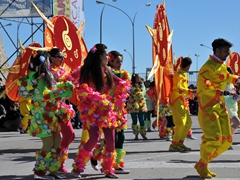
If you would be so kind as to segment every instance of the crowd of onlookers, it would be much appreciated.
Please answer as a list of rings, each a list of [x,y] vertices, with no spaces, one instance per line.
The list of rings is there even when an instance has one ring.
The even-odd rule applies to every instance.
[[[187,101],[189,101],[189,108],[190,114],[194,115],[198,115],[198,99],[196,95],[195,95]],[[196,91],[197,87],[192,84],[187,88],[191,89],[195,89]]]

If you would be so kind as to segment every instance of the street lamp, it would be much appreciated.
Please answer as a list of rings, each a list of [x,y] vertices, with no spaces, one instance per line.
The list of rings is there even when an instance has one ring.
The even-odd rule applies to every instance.
[[[203,44],[200,44],[200,46],[202,46],[212,50],[212,48]]]
[[[105,4],[104,6],[108,5],[109,6],[114,8],[120,11],[126,15],[131,22],[132,26],[132,30],[133,42],[133,59],[132,72],[134,75],[135,71],[135,67],[136,69],[135,64],[135,40],[134,25],[136,16],[140,10],[147,6],[150,6],[151,4],[152,3],[148,3],[138,9],[135,14],[133,18],[133,20],[126,12],[119,8],[111,5],[109,4],[104,3],[98,0],[95,1],[99,4]],[[100,28],[102,28],[101,24],[100,23]]]
[[[195,54],[196,58],[196,71],[198,71],[198,58],[200,55],[199,54]]]
[[[104,5],[101,12],[100,19],[100,43],[102,43],[102,19],[104,10],[107,5],[112,2],[116,2],[116,0],[110,0],[109,2],[105,3],[104,3],[100,1],[96,0],[96,3],[100,4],[104,4]]]
[[[129,52],[125,49],[123,50],[127,53],[128,53],[131,58],[133,64],[133,58],[130,52]],[[132,68],[135,69],[135,67]]]
[[[8,23],[8,24],[0,26],[0,28],[2,28],[8,26],[12,26],[12,23]]]

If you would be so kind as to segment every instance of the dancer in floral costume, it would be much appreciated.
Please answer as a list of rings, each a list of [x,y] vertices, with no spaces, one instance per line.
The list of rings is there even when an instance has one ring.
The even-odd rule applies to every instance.
[[[74,130],[72,126],[71,120],[74,116],[75,113],[73,108],[72,105],[69,105],[64,102],[64,100],[60,100],[60,107],[61,107],[58,114],[60,119],[64,119],[61,123],[61,131],[62,137],[60,147],[61,145],[61,158],[60,156],[61,165],[59,169],[60,172],[68,172],[68,171],[65,167],[66,160],[68,157],[68,152],[69,146],[74,139],[75,139],[75,135]],[[68,72],[62,65],[64,58],[62,51],[58,48],[54,47],[56,48],[52,48],[49,52],[50,56],[50,69],[52,74],[53,74],[55,81],[60,82],[65,82],[72,79],[71,78],[70,69]]]
[[[144,120],[144,113],[148,111],[147,110],[146,101],[144,96],[146,92],[146,89],[144,83],[142,82],[140,77],[139,74],[133,74],[131,79],[132,83],[132,87],[129,94],[129,99],[127,103],[127,109],[128,113],[130,113],[132,120],[132,125],[133,133],[135,136],[134,140],[138,140],[138,134],[140,133],[144,140],[145,139],[146,140],[147,139],[146,134],[146,130]],[[139,119],[140,127],[138,126],[137,121]]]
[[[116,76],[112,74],[111,70],[107,67],[108,61],[108,54],[107,47],[103,44],[96,44],[88,53],[83,65],[80,70],[80,78],[78,91],[79,99],[80,99],[78,108],[81,114],[81,120],[83,124],[83,129],[88,129],[89,137],[88,141],[84,145],[80,145],[77,155],[72,166],[73,168],[72,172],[79,177],[82,172],[83,172],[87,162],[88,162],[92,155],[92,150],[97,143],[100,135],[100,130],[102,130],[105,138],[106,148],[104,148],[103,157],[102,155],[103,162],[101,163],[104,174],[109,178],[119,178],[115,175],[113,166],[115,162],[116,157],[115,144],[115,128],[118,126],[116,116],[117,116],[116,111],[122,111],[122,103],[127,96],[126,95],[127,90],[126,88],[126,82],[122,80]],[[116,96],[112,97],[110,96],[110,92],[115,86],[113,94]]]
[[[36,152],[36,163],[34,169],[34,179],[52,179],[44,175],[49,171],[51,176],[58,179],[65,179],[66,177],[57,173],[60,166],[60,162],[59,160],[61,153],[60,146],[60,142],[61,138],[60,135],[61,129],[60,124],[61,118],[60,120],[57,114],[60,109],[60,102],[57,100],[64,98],[71,97],[73,85],[69,82],[63,83],[55,83],[53,78],[48,68],[49,67],[48,52],[40,51],[35,52],[31,57],[29,68],[30,72],[28,76],[24,78],[20,79],[18,83],[20,96],[32,99],[31,113],[30,126],[28,132],[31,136],[41,138],[43,144],[42,149]]]

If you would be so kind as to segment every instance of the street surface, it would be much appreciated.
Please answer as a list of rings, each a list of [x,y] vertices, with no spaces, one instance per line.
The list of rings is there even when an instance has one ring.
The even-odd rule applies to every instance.
[[[194,137],[198,138],[195,140],[186,139],[185,145],[192,148],[192,151],[188,152],[169,152],[168,149],[171,142],[159,138],[158,135],[157,130],[147,133],[148,140],[143,140],[139,135],[139,140],[133,140],[134,136],[131,129],[130,130],[131,119],[129,119],[128,128],[125,133],[126,138],[124,150],[128,153],[124,156],[125,162],[125,168],[131,171],[130,174],[125,175],[119,174],[119,180],[198,180],[202,179],[198,175],[193,166],[199,158],[200,138],[202,134],[201,130],[198,125],[197,116],[191,116],[193,123],[192,128]],[[40,139],[31,137],[27,134],[21,134],[18,132],[4,132],[0,132],[0,180],[21,180],[19,179],[29,180],[34,179],[32,170],[35,162],[35,151],[40,149],[42,144]],[[216,180],[240,180],[240,129],[233,137],[233,150],[229,150],[209,164],[212,171],[217,173],[217,177],[211,179]],[[80,140],[82,130],[75,129],[76,138],[70,146],[69,157],[66,164],[67,168],[71,171],[71,165],[75,156]],[[107,179],[98,171],[93,170],[89,162],[85,171],[82,175],[82,179]],[[71,174],[67,174],[68,179],[76,179]]]

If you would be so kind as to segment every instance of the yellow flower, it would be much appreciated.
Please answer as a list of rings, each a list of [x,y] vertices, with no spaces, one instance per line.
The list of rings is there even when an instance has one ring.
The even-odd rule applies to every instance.
[[[107,100],[103,100],[102,102],[104,106],[107,106],[109,103],[109,101]]]
[[[45,165],[41,163],[39,166],[39,169],[43,170],[44,168],[45,170]]]
[[[29,91],[33,89],[33,87],[28,85],[28,86],[25,88]]]
[[[79,95],[84,96],[88,96],[88,93],[87,92],[83,92]]]
[[[49,168],[50,172],[54,172],[57,171],[56,167],[54,166],[52,166]]]
[[[37,123],[34,123],[33,125],[34,129],[38,128],[38,127]]]
[[[91,108],[88,112],[89,115],[92,115],[93,114],[93,110]]]

